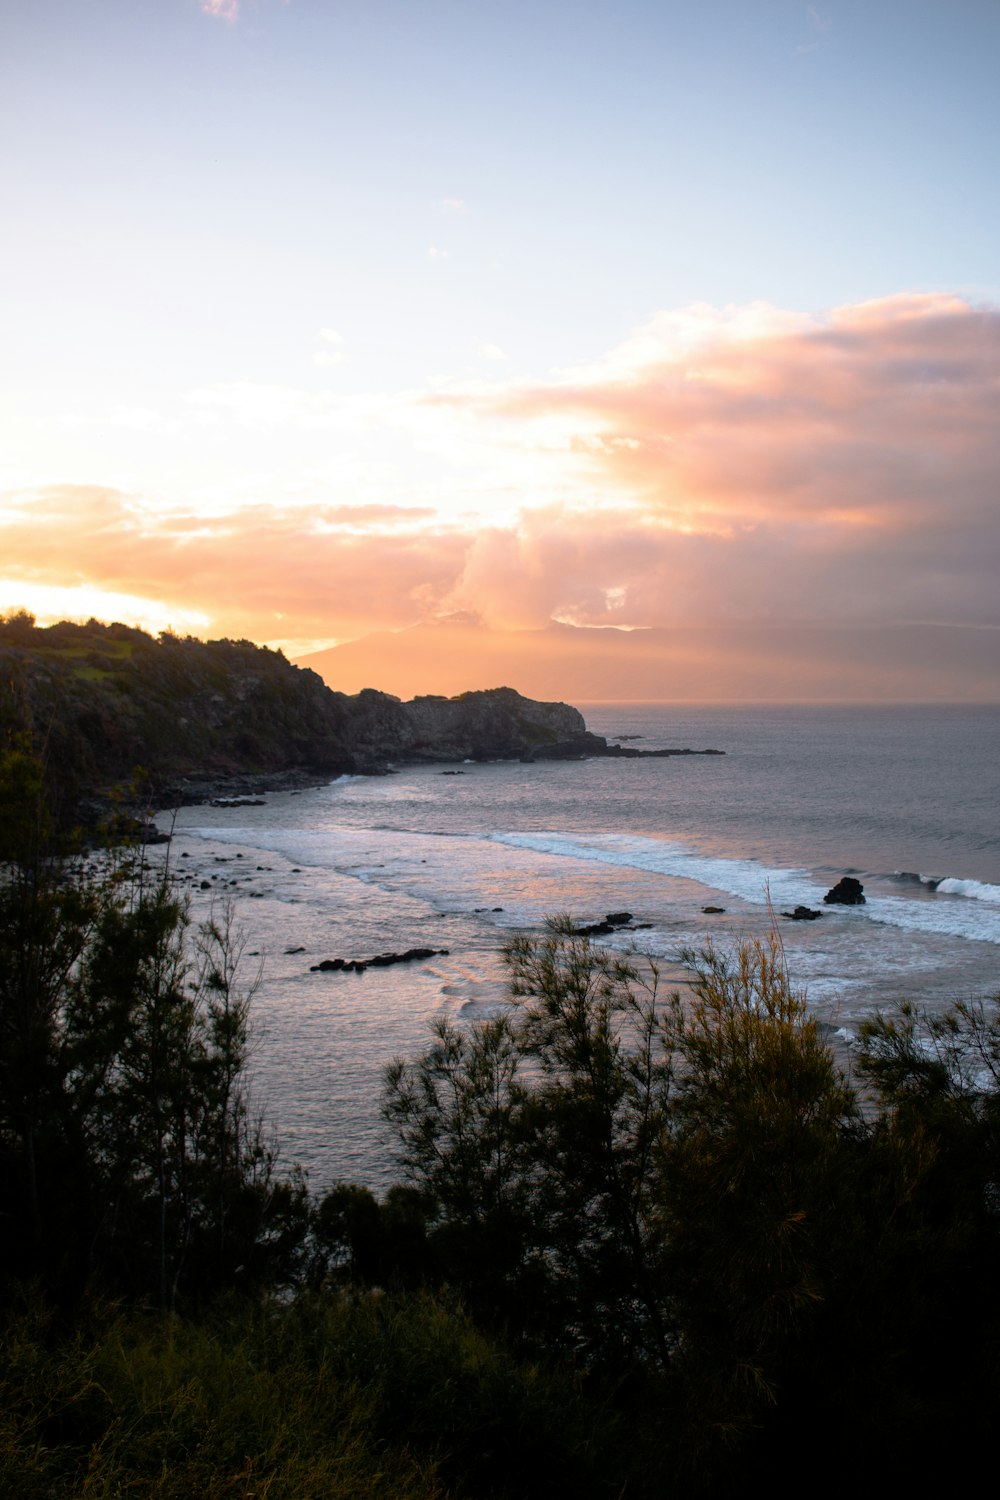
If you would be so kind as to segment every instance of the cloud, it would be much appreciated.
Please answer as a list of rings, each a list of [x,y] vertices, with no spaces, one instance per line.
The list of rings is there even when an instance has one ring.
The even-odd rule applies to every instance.
[[[200,0],[202,12],[230,23],[234,22],[239,18],[240,0]]]
[[[801,43],[795,49],[797,55],[802,55],[817,51],[824,46],[827,37],[832,29],[832,17],[822,14],[815,6],[809,5],[806,9],[806,19],[807,27],[812,36],[812,40]]]
[[[314,391],[296,387],[258,382],[242,381],[197,388],[187,393],[186,404],[203,421],[229,421],[246,428],[261,430],[340,432],[350,431],[389,419],[392,410],[405,404],[406,396],[358,395],[341,396],[331,391]]]
[[[468,215],[469,211],[467,204],[461,197],[446,197],[439,202],[441,213],[448,217],[463,217]]]
[[[442,611],[471,610],[499,626],[542,625],[551,617],[584,625],[859,624],[999,624],[1000,312],[944,294],[898,296],[809,316],[761,304],[721,309],[701,306],[662,312],[602,356],[544,381],[495,380],[419,391],[345,395],[247,383],[194,392],[188,410],[244,456],[249,442],[290,442],[300,468],[256,483],[254,505],[209,495],[201,506],[176,496],[169,514],[151,497],[105,487],[58,485],[0,496],[0,556],[11,584],[85,585],[201,612],[213,631],[263,639],[326,640],[402,626]]]
[[[761,306],[724,313],[703,308],[660,316],[603,360],[542,385],[509,384],[486,394],[444,393],[432,399],[503,417],[523,444],[525,428],[538,427],[540,456],[558,439],[585,468],[562,508],[525,511],[512,537],[482,536],[452,597],[462,607],[485,596],[519,622],[553,612],[586,623],[654,624],[698,619],[940,619],[985,623],[1000,620],[1000,604],[994,582],[1000,559],[995,473],[1000,472],[1000,313],[945,295],[899,296],[835,310],[824,318],[808,319]]]
[[[344,337],[336,330],[332,328],[322,328],[319,337],[324,341],[325,347],[313,354],[313,364],[322,367],[332,367],[341,365],[347,362],[349,358]]]
[[[210,623],[210,632],[264,639],[286,636],[304,640],[364,634],[375,625],[404,626],[435,610],[460,574],[467,538],[420,529],[428,514],[398,506],[318,506],[306,513],[259,505],[230,515],[156,514],[137,497],[107,488],[63,485],[0,498],[0,555],[5,556],[5,594],[0,607],[26,602],[32,585],[52,585],[132,598],[155,602],[158,611],[178,620],[197,616]]]
[[[332,367],[339,366],[347,362],[349,357],[345,351],[324,349],[317,352],[313,355],[313,363],[320,367]]]

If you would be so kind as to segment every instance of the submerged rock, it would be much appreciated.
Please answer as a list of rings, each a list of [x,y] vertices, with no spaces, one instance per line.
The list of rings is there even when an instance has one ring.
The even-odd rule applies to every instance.
[[[346,960],[342,958],[328,959],[310,967],[310,972],[349,972],[362,973],[369,967],[384,967],[399,963],[418,961],[437,956],[448,956],[449,950],[436,950],[432,948],[413,948],[401,953],[386,953],[359,960]]]
[[[633,915],[628,912],[607,913],[603,920],[590,924],[585,924],[572,928],[572,936],[600,936],[609,935],[617,930],[628,926],[633,920]]]

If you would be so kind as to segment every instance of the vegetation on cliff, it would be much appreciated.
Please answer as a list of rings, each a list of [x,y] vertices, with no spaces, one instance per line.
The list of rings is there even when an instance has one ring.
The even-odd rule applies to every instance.
[[[609,753],[602,738],[587,734],[581,714],[565,704],[536,704],[508,687],[467,692],[454,699],[423,697],[408,703],[370,688],[350,697],[332,690],[313,671],[292,666],[281,653],[243,641],[205,641],[164,632],[156,639],[137,628],[94,621],[39,628],[29,614],[0,617],[0,733],[24,732],[44,762],[51,800],[64,824],[82,814],[90,822],[110,788],[131,785],[139,768],[145,776],[146,807],[192,799],[220,781],[331,777],[342,773],[384,770],[390,761],[486,759]]]
[[[138,766],[151,778],[154,796],[182,777],[248,775],[286,771],[334,775],[354,765],[344,740],[345,714],[342,701],[313,673],[293,668],[280,653],[244,642],[183,639],[164,632],[157,640],[138,629],[118,624],[61,624],[39,630],[27,616],[13,616],[0,624],[0,716],[8,728],[25,730],[44,758],[53,791],[62,804],[131,780]]]

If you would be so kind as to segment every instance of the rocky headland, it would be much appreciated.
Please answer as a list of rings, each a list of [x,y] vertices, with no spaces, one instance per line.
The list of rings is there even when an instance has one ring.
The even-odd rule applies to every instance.
[[[508,687],[466,692],[453,697],[426,696],[407,701],[369,687],[351,696],[329,688],[313,670],[292,666],[281,653],[244,641],[203,641],[163,633],[157,639],[136,628],[92,622],[40,628],[26,615],[0,620],[0,744],[26,740],[44,759],[54,802],[63,820],[98,821],[115,789],[142,783],[134,799],[150,806],[257,797],[268,791],[317,784],[344,773],[379,774],[406,763],[635,757],[701,753],[685,749],[652,751],[609,742],[588,731],[580,711],[564,703],[536,702]]]

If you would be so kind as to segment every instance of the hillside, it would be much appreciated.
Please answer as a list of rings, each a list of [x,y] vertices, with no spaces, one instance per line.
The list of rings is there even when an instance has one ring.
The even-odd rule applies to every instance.
[[[586,731],[580,712],[561,703],[535,703],[509,688],[464,692],[453,698],[425,697],[408,702],[369,688],[352,696],[330,689],[314,671],[292,665],[282,654],[244,641],[203,641],[163,634],[157,639],[136,628],[93,621],[40,628],[23,613],[0,621],[0,744],[23,732],[46,763],[53,799],[63,818],[94,815],[111,788],[131,782],[138,767],[147,775],[150,801],[158,805],[194,800],[249,783],[274,785],[327,778],[347,772],[374,772],[400,761],[562,757],[622,753]]]

